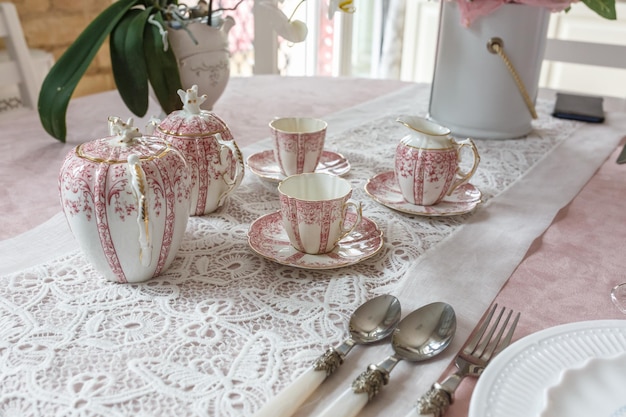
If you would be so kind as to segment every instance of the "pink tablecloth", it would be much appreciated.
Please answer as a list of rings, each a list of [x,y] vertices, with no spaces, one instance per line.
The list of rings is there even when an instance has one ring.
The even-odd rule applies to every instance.
[[[519,339],[537,331],[565,323],[590,320],[626,318],[612,303],[609,295],[612,287],[626,280],[626,211],[623,204],[626,193],[626,165],[619,165],[615,163],[623,142],[606,161],[573,201],[559,212],[551,226],[532,245],[526,256],[493,302],[523,313],[514,339]],[[458,389],[455,402],[447,415],[451,417],[467,417],[470,399],[477,380],[469,378]],[[447,372],[453,371],[452,364]]]

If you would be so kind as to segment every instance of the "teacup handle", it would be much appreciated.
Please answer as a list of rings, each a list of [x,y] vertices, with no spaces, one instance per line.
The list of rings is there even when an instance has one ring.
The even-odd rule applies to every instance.
[[[139,156],[135,154],[132,154],[127,157],[129,171],[131,176],[131,186],[137,200],[137,223],[139,232],[140,256],[140,261],[142,266],[146,267],[150,265],[152,257],[151,225],[148,212],[147,183],[145,173],[141,166],[141,162]]]
[[[463,147],[468,147],[472,150],[473,160],[472,167],[466,172],[460,172],[460,170],[457,171],[456,180],[452,185],[448,191],[446,195],[451,195],[453,191],[457,189],[460,186],[468,182],[469,180],[474,174],[478,166],[480,161],[480,157],[474,142],[470,138],[460,141],[455,141],[458,146],[457,153],[459,156]]]
[[[217,133],[216,136],[216,140],[220,146],[220,151],[219,155],[220,159],[220,165],[224,165],[225,163],[231,155],[235,155],[235,173],[234,178],[231,178],[229,172],[225,172],[222,177],[228,187],[219,197],[218,206],[222,205],[226,196],[242,182],[244,174],[244,164],[243,157],[238,147],[234,141],[227,141],[222,139],[221,134]]]
[[[355,203],[350,201],[343,204],[343,215],[341,223],[341,227],[342,233],[335,243],[339,242],[339,241],[345,237],[350,233],[358,226],[362,219],[362,208],[361,203]],[[357,217],[353,224],[349,228],[344,227],[345,225],[345,221],[348,211],[350,207],[354,208]]]

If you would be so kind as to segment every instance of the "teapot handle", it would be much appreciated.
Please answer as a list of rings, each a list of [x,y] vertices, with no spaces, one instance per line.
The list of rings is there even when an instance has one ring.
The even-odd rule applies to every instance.
[[[454,142],[458,145],[457,149],[457,153],[460,159],[460,154],[463,147],[468,147],[471,149],[473,158],[472,167],[466,172],[460,172],[460,170],[457,171],[457,176],[456,180],[450,188],[446,194],[449,195],[460,186],[468,182],[471,177],[473,176],[478,166],[480,161],[480,157],[474,142],[469,138],[461,141]]]
[[[235,155],[235,171],[234,178],[231,177],[229,172],[224,172],[222,177],[228,188],[221,193],[218,202],[218,207],[222,205],[226,196],[242,182],[244,174],[244,164],[243,157],[238,147],[234,141],[227,141],[222,139],[221,134],[217,133],[215,138],[220,146],[220,151],[219,155],[220,159],[220,165],[225,165],[225,163],[231,155]]]
[[[131,186],[137,199],[137,222],[139,233],[140,255],[140,261],[142,266],[146,267],[150,265],[152,258],[151,225],[148,212],[148,203],[146,185],[146,178],[145,173],[142,168],[139,156],[135,154],[132,154],[127,157],[129,171],[131,175]]]

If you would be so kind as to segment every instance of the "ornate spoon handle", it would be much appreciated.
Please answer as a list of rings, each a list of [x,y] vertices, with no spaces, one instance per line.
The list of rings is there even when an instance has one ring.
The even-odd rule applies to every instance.
[[[377,365],[371,364],[367,370],[360,374],[354,381],[351,388],[347,390],[316,417],[355,417],[367,403],[376,396],[382,387],[388,383],[390,371],[397,362],[397,358],[391,356],[386,360]]]
[[[337,348],[330,348],[316,360],[313,366],[306,371],[288,386],[264,405],[253,417],[290,417],[311,394],[322,384],[324,380],[336,370],[341,364],[345,356],[351,349],[354,344],[350,341],[346,341]]]

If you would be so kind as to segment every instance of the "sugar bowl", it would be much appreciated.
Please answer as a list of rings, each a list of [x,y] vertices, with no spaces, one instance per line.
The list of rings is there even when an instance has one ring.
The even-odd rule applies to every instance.
[[[112,116],[109,120],[110,136],[81,144],[67,154],[59,175],[59,187],[61,204],[71,230],[89,261],[108,280],[121,283],[145,281],[160,274],[168,268],[174,259],[183,238],[189,215],[191,177],[184,158],[171,144],[160,138],[144,136],[133,125],[131,118],[126,122]]]
[[[189,165],[191,177],[191,197],[190,214],[198,216],[211,213],[224,204],[225,198],[239,186],[244,176],[244,163],[242,155],[233,138],[231,131],[223,120],[218,117],[215,113],[200,109],[200,105],[205,101],[206,95],[198,96],[198,89],[195,85],[187,91],[179,90],[178,94],[183,102],[183,109],[171,113],[162,122],[154,121],[152,127],[155,135],[170,142],[181,151]]]

